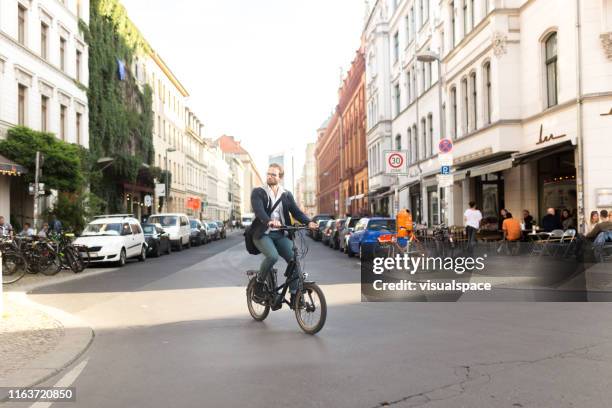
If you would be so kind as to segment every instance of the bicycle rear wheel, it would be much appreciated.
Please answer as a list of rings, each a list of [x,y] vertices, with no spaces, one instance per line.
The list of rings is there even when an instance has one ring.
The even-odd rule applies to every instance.
[[[2,254],[2,284],[8,284],[16,282],[20,279],[25,275],[28,268],[27,262],[25,258],[21,255],[16,252],[6,252]]]
[[[61,261],[56,252],[48,247],[44,247],[38,254],[38,262],[37,269],[43,274],[47,276],[51,276],[57,274],[61,269]]]
[[[295,308],[296,319],[300,327],[305,333],[313,335],[320,331],[323,327],[326,321],[327,307],[325,297],[319,286],[316,283],[308,282],[303,284],[303,288],[297,292],[295,301],[298,303]]]
[[[270,311],[270,304],[263,304],[256,302],[253,298],[254,293],[255,289],[256,278],[255,277],[249,280],[246,291],[247,300],[247,304],[249,312],[253,319],[257,321],[261,321],[265,320],[268,315]]]

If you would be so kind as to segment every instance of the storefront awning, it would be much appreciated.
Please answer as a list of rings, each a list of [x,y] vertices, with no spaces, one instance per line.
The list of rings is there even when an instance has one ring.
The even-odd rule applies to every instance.
[[[513,158],[515,166],[516,165],[539,160],[545,157],[556,154],[574,150],[575,146],[571,144],[571,141],[565,141],[565,142],[528,152],[515,154]]]
[[[373,197],[383,193],[384,192],[389,190],[390,188],[390,186],[386,186],[377,189],[373,191],[371,191],[366,195],[369,197]]]
[[[453,177],[453,181],[460,181],[468,177],[475,177],[483,175],[497,172],[505,170],[513,167],[513,158],[509,158],[496,162],[459,170],[452,173]]]
[[[27,168],[23,166],[18,164],[11,160],[1,155],[0,156],[0,174],[19,176],[19,175],[28,173]]]

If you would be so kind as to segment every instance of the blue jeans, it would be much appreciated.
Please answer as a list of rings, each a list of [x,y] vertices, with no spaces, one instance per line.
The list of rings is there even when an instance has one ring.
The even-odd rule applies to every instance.
[[[267,234],[263,235],[260,239],[253,239],[254,244],[265,257],[260,266],[258,279],[264,282],[272,268],[279,259],[280,255],[288,264],[293,258],[293,246],[291,240],[280,231],[271,231]],[[298,281],[294,280],[290,285],[291,294],[297,292]]]

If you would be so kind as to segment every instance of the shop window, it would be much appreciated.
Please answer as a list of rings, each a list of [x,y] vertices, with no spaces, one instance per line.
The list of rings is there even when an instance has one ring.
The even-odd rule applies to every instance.
[[[557,105],[558,78],[557,77],[557,33],[555,32],[548,36],[545,41],[545,63],[546,81],[547,103],[547,107],[551,107]]]

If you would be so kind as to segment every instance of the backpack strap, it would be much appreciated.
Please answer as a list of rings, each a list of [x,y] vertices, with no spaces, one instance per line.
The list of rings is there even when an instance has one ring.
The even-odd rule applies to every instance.
[[[274,204],[270,210],[268,214],[269,215],[271,215],[277,207],[281,202],[285,193],[283,192],[279,198]]]

